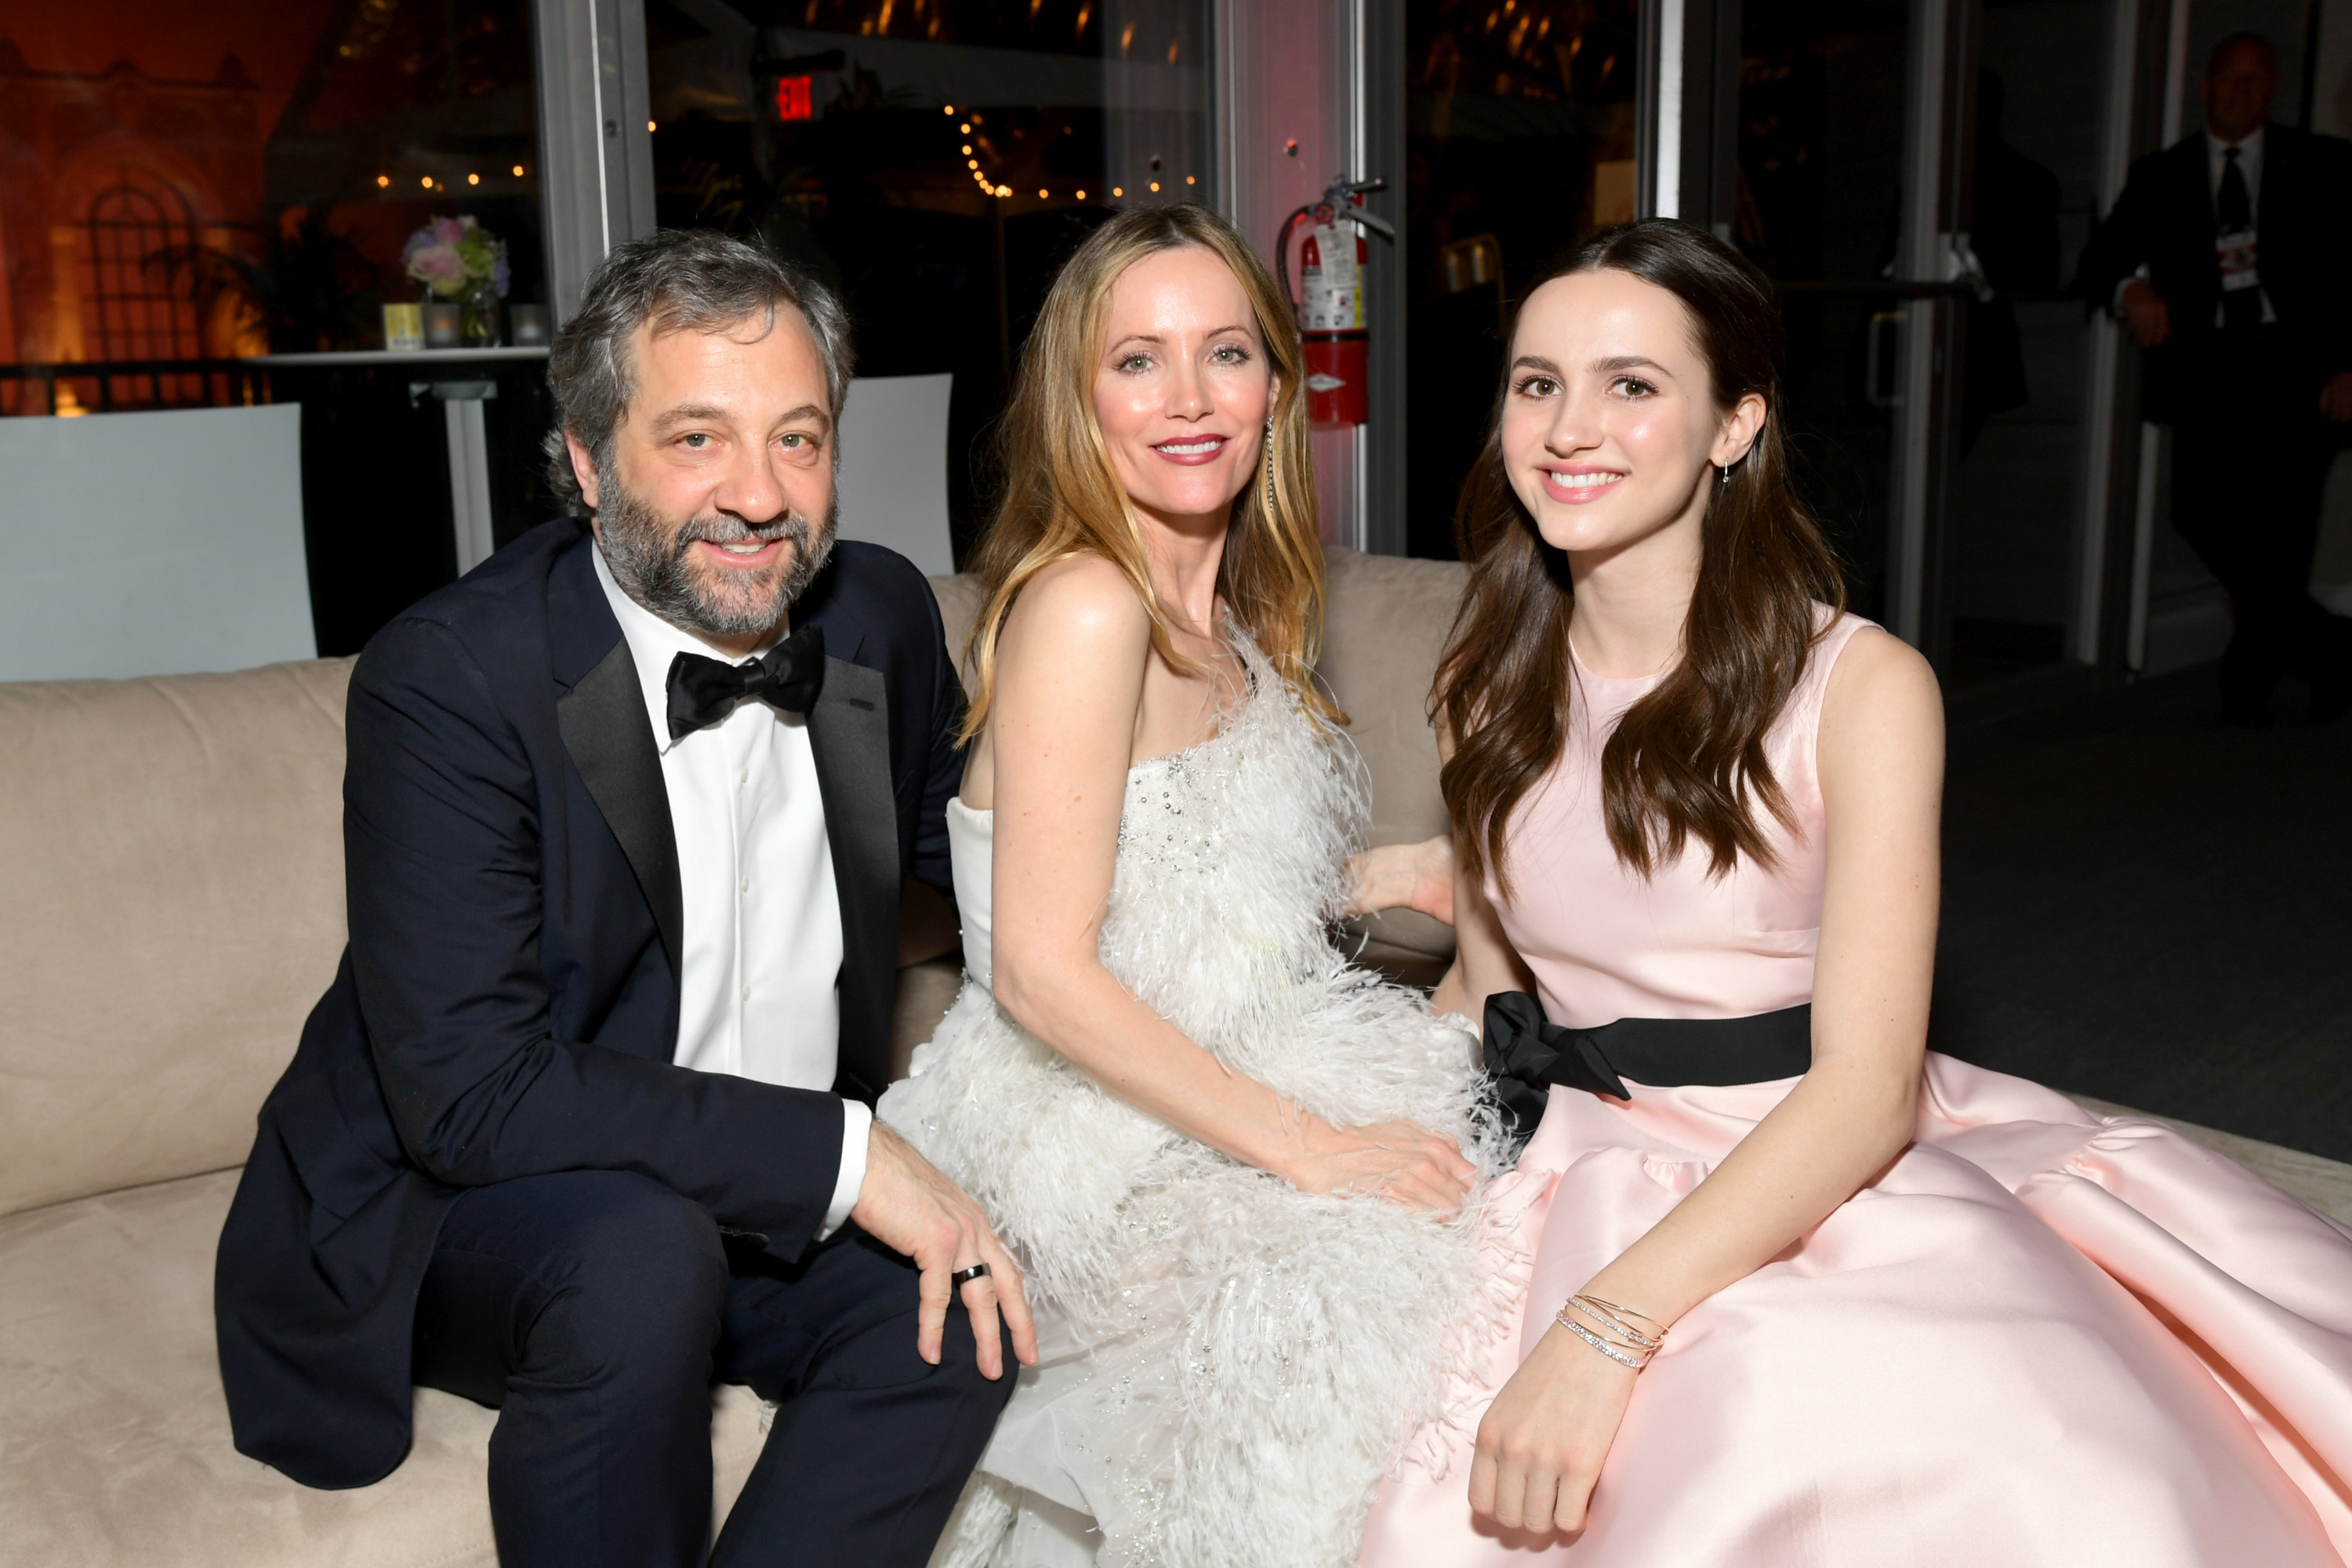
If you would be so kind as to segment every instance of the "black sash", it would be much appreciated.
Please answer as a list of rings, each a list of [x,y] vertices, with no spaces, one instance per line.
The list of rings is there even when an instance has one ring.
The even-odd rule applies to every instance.
[[[1621,1100],[1631,1099],[1619,1074],[1654,1087],[1741,1085],[1799,1076],[1809,1070],[1811,1056],[1810,1004],[1756,1016],[1722,1019],[1627,1018],[1590,1029],[1570,1029],[1547,1021],[1536,999],[1524,992],[1490,994],[1485,1007],[1483,1057],[1495,1083],[1504,1119],[1517,1140],[1531,1134],[1544,1111],[1549,1085],[1575,1088]]]

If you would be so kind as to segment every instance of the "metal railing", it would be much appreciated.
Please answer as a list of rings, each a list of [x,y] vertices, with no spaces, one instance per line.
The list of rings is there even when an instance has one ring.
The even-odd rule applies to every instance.
[[[60,387],[67,389],[65,406],[68,411],[107,413],[131,410],[248,405],[271,401],[268,367],[235,359],[171,359],[36,363],[0,363],[0,416],[55,416],[60,412]]]

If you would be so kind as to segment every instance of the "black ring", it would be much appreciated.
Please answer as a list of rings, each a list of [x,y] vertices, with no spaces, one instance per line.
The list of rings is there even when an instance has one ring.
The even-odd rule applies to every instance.
[[[969,1268],[953,1272],[950,1277],[951,1288],[958,1289],[971,1281],[989,1276],[991,1272],[990,1265],[983,1260]]]

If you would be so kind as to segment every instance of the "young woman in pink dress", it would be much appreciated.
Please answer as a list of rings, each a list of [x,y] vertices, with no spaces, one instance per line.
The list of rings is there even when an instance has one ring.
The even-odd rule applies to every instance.
[[[1556,1563],[1589,1567],[2326,1565],[2352,1556],[2352,1235],[2240,1168],[2149,1121],[2105,1120],[2036,1085],[1925,1051],[1937,920],[1943,731],[1936,680],[1907,646],[1843,610],[1835,564],[1790,488],[1779,424],[1781,334],[1768,282],[1726,245],[1662,221],[1601,236],[1526,299],[1496,425],[1457,520],[1473,576],[1434,696],[1455,833],[1460,956],[1437,1001],[1487,1022],[1486,1050],[1535,1128],[1516,1172],[1496,1184],[1486,1257],[1525,1309],[1495,1327],[1485,1385],[1460,1390],[1462,1419],[1412,1447],[1451,1462],[1403,1462],[1380,1494],[1361,1555],[1374,1568]]]

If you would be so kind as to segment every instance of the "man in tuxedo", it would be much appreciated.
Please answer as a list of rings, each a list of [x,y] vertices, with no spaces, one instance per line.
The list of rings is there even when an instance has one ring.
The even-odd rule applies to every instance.
[[[345,791],[349,947],[271,1096],[220,1244],[215,1288],[220,1359],[238,1448],[312,1486],[367,1485],[405,1456],[414,1383],[500,1407],[490,1447],[490,1506],[502,1563],[552,1568],[702,1563],[922,1564],[1010,1393],[1006,1354],[1035,1359],[1019,1275],[972,1201],[870,1116],[886,1079],[902,874],[950,886],[943,807],[959,784],[961,696],[928,584],[895,553],[834,539],[835,433],[850,366],[846,316],[820,285],[751,247],[708,233],[668,233],[621,247],[596,273],[550,358],[562,426],[551,455],[593,519],[547,523],[398,618],[370,643],[352,679]],[[742,1382],[780,1405],[761,1458],[715,1548],[709,1544],[711,1384]]]
[[[2279,82],[2274,49],[2257,34],[2237,34],[2214,47],[2202,83],[2206,129],[2133,164],[2126,189],[2085,250],[2079,282],[2092,299],[2112,301],[2146,353],[2145,416],[2174,425],[2172,521],[2232,596],[2236,626],[2221,668],[2224,718],[2242,726],[2265,723],[2278,677],[2292,665],[2311,678],[2313,716],[2332,719],[2352,705],[2352,625],[2329,614],[2308,592],[2324,482],[2336,444],[2329,426],[2352,421],[2352,143],[2268,122]]]

